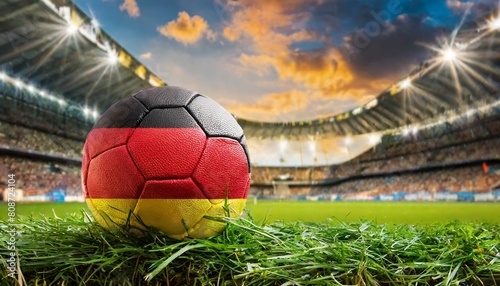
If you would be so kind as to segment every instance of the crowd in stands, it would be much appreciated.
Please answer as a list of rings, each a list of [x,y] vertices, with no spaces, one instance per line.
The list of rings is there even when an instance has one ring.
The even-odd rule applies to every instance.
[[[78,195],[82,194],[82,189],[80,175],[80,168],[75,166],[63,165],[58,163],[52,162],[37,161],[2,155],[0,158],[0,189],[7,185],[8,175],[14,173],[16,181],[16,189],[23,190],[24,196],[43,195],[57,189],[61,190],[67,195]]]
[[[394,136],[388,135],[384,136],[382,142],[377,145],[374,152],[368,152],[356,158],[356,161],[361,162],[386,159],[391,157],[398,156],[441,148],[459,143],[465,143],[477,141],[485,139],[500,137],[500,114],[490,116],[483,121],[470,121],[451,124],[446,122],[433,128],[420,130],[418,134],[398,135]]]
[[[20,126],[7,123],[0,121],[0,147],[14,147],[23,149],[27,151],[37,151],[47,153],[54,153],[73,158],[80,158],[83,147],[83,141],[68,138]]]
[[[307,191],[313,194],[322,194],[326,192],[344,194],[350,193],[369,192],[374,195],[401,192],[409,192],[426,191],[430,192],[453,191],[486,191],[500,182],[500,174],[486,173],[481,166],[482,161],[500,160],[500,118],[498,114],[489,115],[483,120],[464,120],[450,124],[443,124],[430,129],[424,129],[415,134],[386,135],[377,147],[349,161],[339,165],[327,167],[267,168],[253,167],[252,178],[253,182],[258,185],[268,185],[274,182],[279,182],[281,177],[285,174],[297,182],[306,182],[328,181],[333,182],[332,186],[307,188],[303,187],[292,187],[291,195],[300,195]]]
[[[255,167],[252,174],[252,178],[255,183],[266,184],[278,179],[283,175],[287,175],[297,181],[314,181],[328,179],[339,179],[354,176],[396,172],[407,170],[412,170],[435,166],[451,165],[480,160],[500,159],[500,115],[489,115],[485,120],[460,122],[453,125],[446,124],[429,129],[425,129],[416,134],[398,135],[394,136],[388,135],[384,136],[382,142],[375,148],[345,163],[329,167],[302,167],[288,168],[284,167],[264,168]]]
[[[328,188],[328,193],[334,193],[343,195],[364,193],[368,195],[392,194],[400,192],[406,192],[411,193],[425,191],[432,193],[447,191],[453,192],[466,191],[480,192],[489,191],[492,186],[500,181],[500,174],[486,174],[480,166],[468,166],[457,168],[444,168],[437,171],[409,173],[401,175],[397,175],[371,178],[362,178],[341,183]],[[320,191],[316,190],[315,195],[324,194],[324,190]]]

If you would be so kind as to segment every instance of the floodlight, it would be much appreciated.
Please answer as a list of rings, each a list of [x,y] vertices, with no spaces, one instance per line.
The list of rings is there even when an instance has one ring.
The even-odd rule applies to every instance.
[[[14,82],[15,86],[19,88],[20,87],[23,85],[22,81],[18,79],[15,79]]]
[[[412,134],[415,135],[417,134],[419,130],[418,127],[414,126],[411,131],[412,131]]]
[[[69,23],[66,30],[68,34],[72,35],[73,34],[74,34],[78,31],[78,27],[73,23]]]
[[[369,138],[369,142],[372,144],[376,144],[376,143],[380,142],[380,136],[376,134],[372,134]]]
[[[408,128],[404,128],[402,132],[402,133],[404,136],[408,136],[410,133],[410,129]]]
[[[5,81],[7,79],[7,75],[3,72],[0,72],[0,80]]]
[[[63,106],[67,104],[67,102],[63,99],[58,99],[57,101],[61,107],[62,106]]]
[[[93,118],[96,119],[98,118],[98,114],[97,110],[94,110],[92,113]]]
[[[456,59],[457,55],[456,51],[455,51],[451,48],[449,48],[444,51],[443,52],[443,56],[444,60],[448,61],[452,61]]]
[[[316,150],[316,142],[314,141],[309,141],[309,147],[310,151],[314,153]]]
[[[282,152],[286,149],[288,145],[288,141],[286,140],[281,140],[279,143],[280,152],[281,150]]]
[[[411,85],[411,80],[408,78],[404,80],[401,83],[401,88],[405,89],[410,87]]]
[[[487,24],[489,24],[489,28],[492,30],[500,30],[500,16],[492,20]]]
[[[344,139],[345,145],[350,145],[352,141],[353,140],[349,137],[347,137]]]
[[[109,52],[108,50],[108,62],[111,64],[116,64],[118,61],[118,54],[117,56],[116,52],[110,50]]]
[[[35,91],[35,87],[32,85],[28,85],[27,88],[28,91],[32,93]]]
[[[85,116],[88,116],[90,112],[90,109],[89,108],[85,106],[83,109],[83,112]]]

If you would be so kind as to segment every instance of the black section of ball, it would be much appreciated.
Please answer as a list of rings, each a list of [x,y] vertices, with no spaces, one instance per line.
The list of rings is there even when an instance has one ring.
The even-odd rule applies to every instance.
[[[132,97],[127,97],[117,102],[110,107],[101,117],[95,124],[93,128],[133,128],[137,126],[145,115],[149,112],[136,98]]]
[[[180,87],[172,86],[167,86],[163,87],[160,87],[145,89],[138,92],[133,96],[145,105],[147,109],[150,109],[166,107],[185,107],[192,99],[197,93]]]
[[[141,128],[200,128],[200,127],[193,118],[184,107],[174,107],[176,108],[171,108],[155,109],[151,110],[143,119],[139,126]]]
[[[198,95],[188,104],[187,108],[204,130],[208,136],[214,136],[228,137],[239,141],[243,135],[243,131],[233,116],[225,109],[215,101],[202,95]]]

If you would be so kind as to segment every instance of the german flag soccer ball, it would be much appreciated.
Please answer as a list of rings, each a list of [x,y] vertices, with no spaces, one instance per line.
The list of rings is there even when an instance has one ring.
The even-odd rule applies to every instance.
[[[107,229],[114,230],[127,225],[142,228],[146,225],[160,230],[173,238],[181,240],[187,237],[201,238],[215,235],[223,231],[226,225],[219,218],[226,216],[237,217],[242,213],[246,200],[250,182],[250,165],[248,151],[243,131],[231,114],[213,100],[203,95],[178,87],[161,87],[142,90],[113,104],[95,124],[86,139],[82,164],[82,181],[86,201],[97,222]]]

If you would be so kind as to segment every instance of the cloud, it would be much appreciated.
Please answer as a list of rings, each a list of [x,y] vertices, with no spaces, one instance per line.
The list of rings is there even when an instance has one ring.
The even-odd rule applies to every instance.
[[[195,14],[192,18],[187,12],[183,11],[178,13],[178,18],[169,22],[165,25],[158,28],[159,32],[166,37],[175,39],[175,40],[184,44],[192,44],[198,42],[204,35],[211,41],[215,40],[216,36],[214,32],[210,29],[208,23],[201,17]]]
[[[150,59],[152,57],[152,53],[150,52],[146,52],[148,53],[144,53],[140,55],[140,58],[143,59]]]
[[[140,11],[138,6],[136,0],[126,0],[121,4],[120,9],[121,11],[126,10],[130,17],[134,18],[138,18],[140,15]]]
[[[262,77],[276,75],[279,81],[290,83],[290,95],[292,90],[301,90],[309,100],[354,98],[360,100],[365,99],[367,94],[376,94],[386,87],[367,83],[362,79],[358,78],[343,56],[327,36],[308,26],[313,20],[311,11],[319,8],[322,1],[305,0],[297,1],[260,0],[254,1],[245,0],[237,2],[229,1],[227,8],[231,13],[231,20],[223,32],[224,37],[231,42],[242,42],[246,48],[240,55],[238,59],[239,63],[250,71],[258,74]],[[300,49],[301,45],[314,42],[315,49]],[[270,94],[267,98],[278,99]]]
[[[261,98],[254,103],[232,105],[228,106],[228,110],[233,113],[245,118],[261,118],[261,120],[275,121],[281,119],[280,117],[285,114],[303,110],[308,106],[308,96],[305,92],[296,90],[291,90],[289,91],[269,94]]]
[[[473,2],[467,1],[464,2],[459,0],[447,0],[446,3],[446,4],[454,13],[458,14],[462,14],[467,11],[471,11],[470,10],[474,4]]]
[[[422,15],[414,15],[402,14],[392,21],[389,26],[381,28],[380,33],[374,37],[367,36],[367,32],[363,30],[354,31],[344,36],[341,50],[350,58],[349,65],[351,70],[356,74],[357,78],[365,79],[369,81],[378,81],[382,80],[388,84],[392,81],[400,80],[401,75],[409,72],[411,68],[417,65],[429,57],[429,50],[419,43],[433,44],[438,37],[450,33],[445,28],[433,26],[426,21],[426,16]],[[362,46],[358,45],[363,41],[367,44]],[[368,40],[360,40],[364,38]]]

